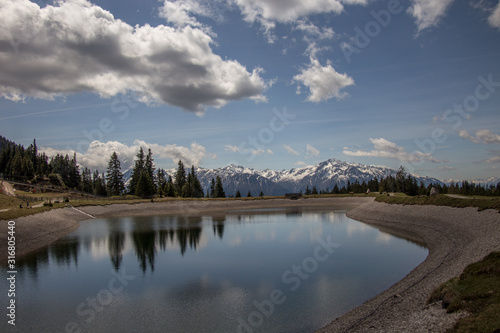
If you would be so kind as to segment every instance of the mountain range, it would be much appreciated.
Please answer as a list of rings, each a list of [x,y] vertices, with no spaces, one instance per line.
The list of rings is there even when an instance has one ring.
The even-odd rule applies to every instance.
[[[290,192],[305,192],[308,186],[310,190],[314,186],[319,190],[333,189],[336,184],[339,188],[347,185],[348,181],[352,183],[356,181],[360,183],[369,181],[375,178],[379,179],[391,175],[396,175],[397,171],[386,167],[345,162],[335,159],[330,159],[315,165],[278,171],[269,169],[261,170],[254,169],[232,164],[224,167],[213,169],[199,168],[195,169],[198,178],[205,191],[209,188],[212,178],[220,177],[224,187],[226,195],[230,196],[235,194],[238,189],[244,197],[249,192],[255,197],[262,191],[265,195],[277,196]],[[415,176],[419,183],[423,182],[426,186],[431,183],[444,183],[435,178]],[[128,182],[131,175],[131,170],[124,172],[124,181]],[[176,169],[168,169],[166,173],[174,178]]]

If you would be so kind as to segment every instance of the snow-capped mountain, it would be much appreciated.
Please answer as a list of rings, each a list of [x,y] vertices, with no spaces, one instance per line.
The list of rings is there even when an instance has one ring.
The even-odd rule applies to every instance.
[[[220,177],[227,195],[234,195],[238,189],[243,197],[249,192],[256,197],[261,191],[266,195],[282,195],[288,192],[304,192],[308,186],[311,190],[314,185],[319,190],[333,189],[336,184],[340,187],[347,185],[348,180],[353,184],[356,180],[360,183],[369,181],[375,178],[379,179],[391,175],[395,175],[398,171],[384,167],[345,162],[335,159],[330,159],[319,164],[286,170],[277,171],[269,169],[259,170],[236,165],[231,165],[215,169],[198,168],[195,170],[198,178],[205,191],[209,188],[212,178]],[[426,186],[431,183],[443,183],[437,179],[433,178],[416,176],[418,182],[422,181]],[[130,170],[124,173],[124,179],[128,182],[131,175]],[[164,170],[173,177],[176,169]]]
[[[478,184],[484,186],[491,186],[491,185],[495,186],[500,182],[500,178],[498,177],[489,177],[491,178],[484,179],[480,179],[466,180],[470,183]],[[449,179],[447,179],[443,181],[443,182],[448,185],[457,183],[461,184],[463,180]]]

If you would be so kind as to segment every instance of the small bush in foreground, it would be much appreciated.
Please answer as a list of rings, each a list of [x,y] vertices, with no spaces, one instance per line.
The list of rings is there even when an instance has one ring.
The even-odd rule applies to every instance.
[[[481,261],[467,266],[460,277],[452,279],[442,285],[435,290],[430,297],[429,303],[441,300],[448,313],[461,310],[465,310],[471,314],[461,319],[456,323],[455,327],[447,331],[447,333],[485,332],[499,332],[500,328],[500,252],[492,252]]]

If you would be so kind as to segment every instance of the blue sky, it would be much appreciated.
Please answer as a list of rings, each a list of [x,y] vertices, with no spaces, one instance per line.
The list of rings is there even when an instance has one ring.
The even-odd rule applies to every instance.
[[[232,163],[260,169],[286,169],[317,163],[330,158],[396,168],[403,164],[409,171],[442,179],[474,179],[498,176],[500,163],[500,7],[499,1],[416,0],[406,1],[347,0],[273,1],[256,0],[98,1],[73,0],[52,2],[0,0],[0,135],[27,146],[34,140],[49,154],[77,152],[79,162],[85,166],[103,169],[113,151],[117,151],[125,168],[130,166],[139,146],[153,149],[158,167],[172,168],[178,159],[203,167],[220,167]]]

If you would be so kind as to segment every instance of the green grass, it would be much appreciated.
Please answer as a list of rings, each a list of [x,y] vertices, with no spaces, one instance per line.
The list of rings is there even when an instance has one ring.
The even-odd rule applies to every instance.
[[[480,199],[470,198],[472,199],[466,199],[452,198],[444,195],[428,196],[417,196],[413,197],[407,196],[386,196],[381,195],[377,197],[376,201],[392,204],[415,205],[424,205],[447,206],[462,208],[469,207],[476,207],[479,211],[487,209],[495,209],[500,211],[500,198],[492,198],[484,197]]]
[[[500,332],[500,252],[492,252],[481,261],[467,266],[460,277],[449,280],[434,291],[430,297],[429,303],[441,300],[448,313],[463,310],[469,311],[470,315],[459,320],[453,328],[447,331],[447,333],[482,332]]]

